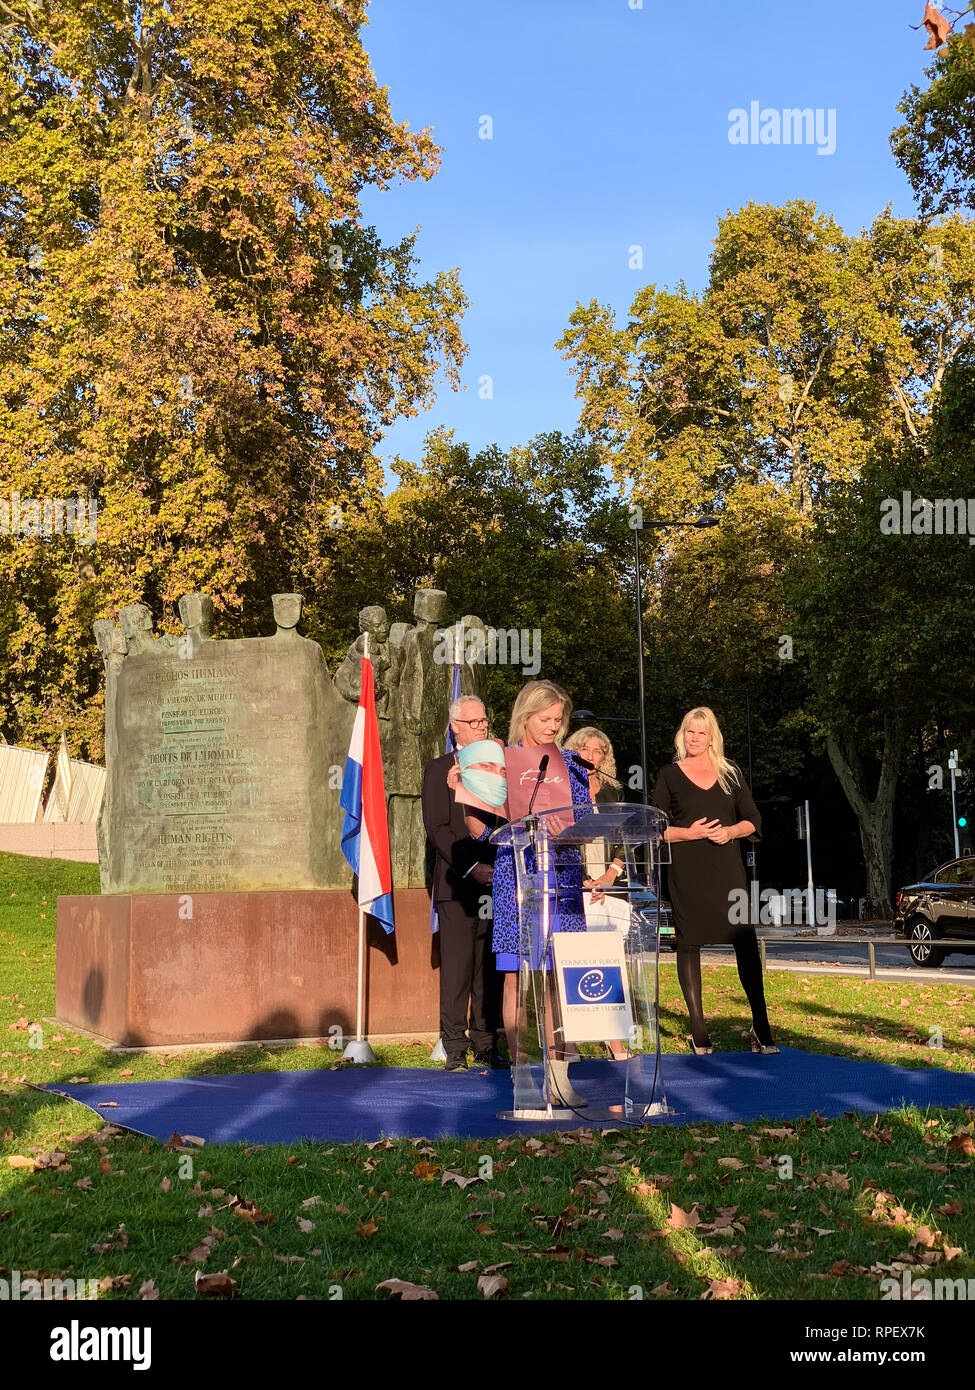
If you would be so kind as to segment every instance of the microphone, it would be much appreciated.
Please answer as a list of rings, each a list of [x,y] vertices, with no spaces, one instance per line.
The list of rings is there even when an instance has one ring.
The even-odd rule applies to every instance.
[[[544,754],[540,760],[538,768],[538,776],[530,798],[527,815],[531,815],[535,798],[544,779],[544,775],[547,769],[550,759],[548,754]]]

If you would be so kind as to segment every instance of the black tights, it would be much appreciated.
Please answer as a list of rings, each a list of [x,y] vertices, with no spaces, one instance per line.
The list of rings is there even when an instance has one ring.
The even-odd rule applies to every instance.
[[[751,1009],[754,1030],[761,1044],[770,1045],[772,1041],[764,993],[760,953],[754,929],[749,928],[735,935],[732,940],[735,951],[739,977]],[[676,948],[678,978],[688,1011],[693,1040],[698,1047],[710,1045],[702,1007],[701,947],[678,942]]]

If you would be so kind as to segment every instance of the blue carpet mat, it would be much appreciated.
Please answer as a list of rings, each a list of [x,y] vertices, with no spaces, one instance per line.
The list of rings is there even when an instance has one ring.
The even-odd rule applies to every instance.
[[[48,1085],[44,1089],[87,1105],[106,1121],[164,1141],[175,1131],[204,1138],[209,1143],[293,1143],[304,1138],[329,1142],[374,1141],[384,1137],[483,1138],[593,1126],[583,1110],[578,1118],[546,1124],[513,1123],[497,1119],[497,1112],[512,1106],[509,1072],[447,1073],[443,1070],[351,1067],[337,1070],[267,1072],[116,1084]],[[663,1084],[673,1115],[649,1120],[650,1124],[792,1119],[815,1112],[834,1118],[849,1110],[872,1114],[907,1105],[950,1107],[975,1103],[975,1074],[911,1069],[784,1049],[777,1057],[735,1052],[706,1057],[665,1054],[662,1060]],[[593,1107],[618,1104],[622,1093],[622,1067],[609,1061],[589,1060],[573,1065],[570,1077]],[[104,1101],[117,1102],[112,1108],[97,1108]]]

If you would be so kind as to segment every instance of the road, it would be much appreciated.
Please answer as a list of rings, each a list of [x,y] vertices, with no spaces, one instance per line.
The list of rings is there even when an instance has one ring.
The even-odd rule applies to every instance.
[[[795,945],[767,942],[767,966],[769,970],[782,970],[794,973],[860,975],[867,974],[868,956],[865,936],[847,939],[841,936],[829,939],[833,942],[842,940],[843,944],[823,945],[816,937],[804,938]],[[905,946],[875,946],[875,953],[878,978],[923,980],[927,982],[975,984],[975,950],[956,951],[949,954],[940,968],[920,968],[912,963]],[[704,948],[701,959],[706,963],[722,964],[735,960],[732,947],[713,946]],[[875,932],[879,936],[891,935],[890,927]],[[669,953],[662,953],[661,960],[667,960]]]

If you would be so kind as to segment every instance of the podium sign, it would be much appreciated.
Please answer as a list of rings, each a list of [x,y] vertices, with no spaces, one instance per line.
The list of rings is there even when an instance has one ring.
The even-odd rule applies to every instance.
[[[623,938],[618,932],[604,931],[553,934],[552,942],[563,1025],[563,1037],[566,1042],[595,1041],[631,1038],[634,1024]]]
[[[518,903],[518,971],[516,1045],[512,1062],[513,1108],[501,1118],[533,1121],[580,1116],[597,1122],[668,1114],[661,1073],[658,1007],[659,991],[659,864],[670,861],[670,845],[664,838],[669,819],[658,809],[624,802],[593,807],[562,806],[522,817],[495,830],[490,840],[513,851]],[[566,1046],[575,1041],[621,1040],[627,1046],[627,1059],[618,1073],[621,1093],[609,1106],[570,1109],[561,1100],[552,1076],[564,1067]],[[558,924],[564,913],[578,914],[582,908],[577,876],[567,871],[582,847],[608,843],[624,847],[627,865],[627,888],[607,890],[604,901],[613,902],[614,910],[602,916],[603,927],[561,932]],[[637,848],[647,865],[646,878],[641,878],[636,859]]]

